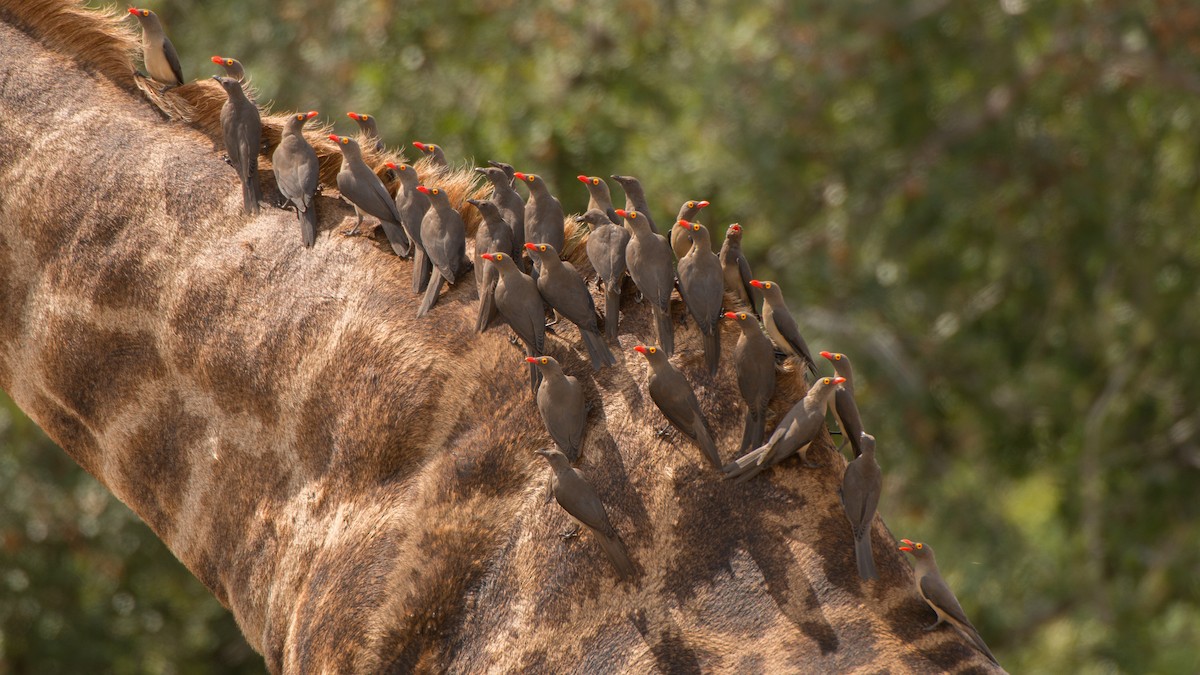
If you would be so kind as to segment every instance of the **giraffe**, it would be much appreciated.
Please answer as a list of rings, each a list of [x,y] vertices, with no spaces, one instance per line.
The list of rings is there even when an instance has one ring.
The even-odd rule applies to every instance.
[[[339,155],[318,128],[308,132],[323,165],[318,243],[305,251],[290,213],[269,207],[256,217],[244,216],[237,176],[218,158],[216,112],[223,96],[211,81],[192,82],[163,95],[140,86],[131,59],[138,39],[112,10],[90,10],[65,0],[0,0],[0,40],[7,54],[0,95],[0,387],[76,461],[133,509],[232,614],[271,672],[697,672],[985,671],[995,667],[953,631],[922,632],[930,616],[881,518],[872,525],[880,579],[861,583],[837,493],[845,463],[825,435],[815,456],[827,464],[818,470],[787,463],[742,486],[722,481],[678,439],[658,438],[659,418],[645,388],[645,366],[629,349],[653,334],[649,309],[627,303],[615,366],[591,373],[576,332],[566,329],[548,339],[548,350],[582,381],[593,406],[580,460],[640,569],[634,582],[619,582],[593,540],[559,538],[567,514],[543,503],[546,468],[534,451],[548,443],[525,384],[523,353],[496,330],[474,334],[475,284],[458,283],[426,318],[417,321],[407,266],[382,241],[329,235],[348,224],[352,210],[333,196]],[[696,390],[726,461],[739,443],[740,405],[728,356],[715,379],[696,378]],[[691,378],[703,369],[700,335],[690,328],[681,334],[676,361]],[[800,372],[784,373],[770,412],[772,422],[805,390]],[[456,205],[480,190],[471,173],[460,171],[442,177]],[[282,116],[263,115],[266,144],[278,143]],[[365,159],[380,170],[399,156],[364,147]],[[259,167],[268,199],[277,197],[268,165]],[[567,253],[589,274],[574,232]]]

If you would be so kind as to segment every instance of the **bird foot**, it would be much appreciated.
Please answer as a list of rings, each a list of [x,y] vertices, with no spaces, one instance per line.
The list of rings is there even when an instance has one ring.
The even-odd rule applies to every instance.
[[[644,295],[640,291],[635,295],[634,299],[637,304],[642,304],[644,300]]]
[[[560,538],[565,541],[578,537],[580,533],[580,527],[577,523],[572,529],[563,531],[559,533]]]
[[[232,166],[232,162],[228,154],[223,154],[219,157],[223,162],[230,166]]]
[[[508,339],[509,343],[515,346],[520,346],[521,342],[516,336],[510,335]]]
[[[669,424],[655,432],[656,437],[663,438],[671,438],[674,434],[674,428]]]

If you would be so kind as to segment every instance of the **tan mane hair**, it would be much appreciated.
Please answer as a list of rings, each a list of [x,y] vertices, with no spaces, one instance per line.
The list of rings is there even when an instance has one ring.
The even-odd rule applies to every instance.
[[[135,87],[135,55],[140,46],[140,37],[134,26],[124,20],[126,16],[114,6],[95,8],[65,0],[0,0],[0,11],[12,22],[56,51],[70,56],[86,70],[96,72],[112,80],[123,88],[131,90]]]

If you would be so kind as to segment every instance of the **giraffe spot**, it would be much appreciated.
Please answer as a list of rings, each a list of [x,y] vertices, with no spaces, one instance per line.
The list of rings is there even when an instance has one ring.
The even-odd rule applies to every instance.
[[[116,455],[119,472],[113,479],[124,500],[163,540],[169,542],[180,517],[180,507],[189,487],[192,463],[198,454],[196,450],[208,426],[205,418],[188,411],[179,392],[172,392],[151,407],[143,425],[138,428]]]
[[[83,468],[102,482],[105,478],[97,472],[101,455],[99,447],[93,434],[77,415],[43,395],[37,393],[23,410],[58,445]]]
[[[55,317],[50,319],[38,337],[43,343],[37,366],[49,391],[92,427],[102,430],[115,414],[136,401],[139,390],[147,383],[163,377],[166,371],[165,365],[157,350],[154,336],[147,332],[132,332],[104,329],[73,317]]]

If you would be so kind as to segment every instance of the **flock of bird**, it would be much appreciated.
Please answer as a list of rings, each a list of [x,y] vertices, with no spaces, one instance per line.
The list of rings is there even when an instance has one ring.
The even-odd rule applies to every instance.
[[[764,441],[768,403],[776,388],[777,356],[793,359],[816,375],[818,366],[775,282],[754,279],[741,248],[742,227],[731,224],[719,253],[713,253],[708,229],[694,219],[708,201],[687,200],[664,237],[653,218],[640,182],[632,176],[611,176],[626,193],[625,209],[615,209],[607,183],[597,176],[578,176],[589,192],[588,209],[574,220],[588,227],[586,252],[605,294],[604,335],[587,282],[561,255],[565,242],[565,211],[542,178],[497,161],[476,169],[493,185],[490,200],[467,199],[483,216],[474,241],[478,264],[466,257],[466,225],[442,188],[424,184],[410,163],[386,164],[399,186],[394,196],[364,160],[358,140],[330,134],[343,156],[336,187],[356,211],[355,234],[367,215],[378,220],[395,254],[413,260],[412,292],[424,295],[417,316],[430,312],[446,283],[455,284],[474,266],[480,299],[475,330],[482,332],[499,319],[508,324],[525,347],[531,390],[554,447],[537,451],[553,469],[547,492],[578,522],[590,530],[622,578],[634,577],[636,570],[596,491],[572,464],[578,459],[586,425],[588,406],[581,383],[544,350],[546,329],[564,318],[578,328],[594,370],[617,363],[606,342],[617,339],[622,281],[627,273],[654,314],[656,344],[635,346],[649,364],[648,390],[651,398],[672,427],[696,445],[706,462],[726,479],[745,481],[798,453],[804,466],[820,466],[808,459],[808,451],[824,430],[829,407],[855,455],[845,470],[840,496],[853,534],[859,577],[877,579],[871,544],[871,526],[880,496],[882,477],[875,455],[875,438],[865,431],[855,400],[852,365],[846,354],[821,351],[837,375],[818,378]],[[668,360],[675,348],[669,305],[675,288],[702,333],[706,375],[716,376],[720,358],[720,320],[734,321],[742,332],[732,353],[738,384],[747,408],[738,459],[723,464],[694,391],[684,374]],[[242,183],[245,212],[256,214],[262,199],[257,166],[261,145],[260,111],[243,90],[244,68],[235,58],[213,56],[226,75],[215,77],[228,96],[220,114],[226,152]],[[316,242],[315,194],[318,186],[318,158],[301,131],[316,111],[292,114],[270,159],[279,190],[297,212],[304,246]],[[904,539],[900,550],[914,555],[917,591],[935,611],[938,619],[926,631],[947,622],[968,637],[990,660],[996,661],[939,573],[931,546]],[[183,83],[178,56],[153,11],[130,7],[143,29],[143,60],[149,77],[169,88]],[[448,165],[441,147],[416,141],[413,145],[432,160],[432,183]],[[350,112],[366,140],[383,150],[374,116]],[[529,189],[528,200],[515,191],[517,182]],[[555,317],[547,323],[547,305]]]

